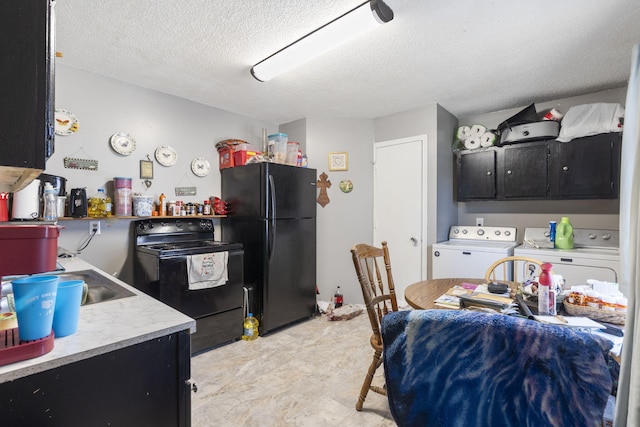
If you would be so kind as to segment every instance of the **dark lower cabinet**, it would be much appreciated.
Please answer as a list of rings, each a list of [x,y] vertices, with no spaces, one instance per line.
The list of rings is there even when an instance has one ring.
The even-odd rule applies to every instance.
[[[549,200],[572,199],[616,199],[619,193],[621,145],[621,133],[607,133],[575,139],[567,143],[561,143],[555,140],[536,141],[475,150],[463,150],[457,154],[458,176],[458,201],[489,200]]]
[[[182,331],[32,375],[9,382],[0,384],[0,417],[2,425],[25,426],[137,426],[180,426],[189,427],[191,423],[190,370],[190,337],[188,331]]]

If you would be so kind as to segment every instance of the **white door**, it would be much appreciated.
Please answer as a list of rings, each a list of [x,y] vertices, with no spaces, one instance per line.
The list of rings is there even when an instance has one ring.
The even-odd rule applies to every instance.
[[[374,208],[373,217],[374,221],[373,244],[378,247],[382,241],[387,241],[389,249],[396,292],[400,303],[404,306],[404,291],[410,284],[426,279],[426,230],[423,206],[426,170],[425,171],[426,136],[422,136],[374,143],[374,195],[373,200]]]

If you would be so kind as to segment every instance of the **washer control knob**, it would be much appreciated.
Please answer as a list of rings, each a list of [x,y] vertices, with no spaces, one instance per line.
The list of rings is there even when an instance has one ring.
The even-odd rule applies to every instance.
[[[468,233],[466,229],[463,229],[462,232],[462,234],[467,234]]]
[[[602,239],[605,240],[610,240],[612,236],[611,235],[610,233],[606,233],[602,235]]]
[[[478,229],[477,233],[479,236],[483,236],[485,233],[486,232],[482,229]]]
[[[590,233],[588,236],[589,239],[593,240],[597,238],[597,235],[594,233]]]
[[[504,233],[507,237],[511,235],[511,232],[508,230],[507,229]]]

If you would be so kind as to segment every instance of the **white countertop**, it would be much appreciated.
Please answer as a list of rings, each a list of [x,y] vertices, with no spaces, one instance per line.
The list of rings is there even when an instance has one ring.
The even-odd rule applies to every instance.
[[[80,312],[78,331],[72,335],[55,339],[53,351],[35,358],[0,366],[0,384],[9,381],[126,347],[152,339],[188,329],[191,333],[195,332],[196,325],[195,320],[134,288],[78,258],[61,259],[57,260],[68,272],[92,269],[96,271],[136,294],[134,296],[82,306]]]

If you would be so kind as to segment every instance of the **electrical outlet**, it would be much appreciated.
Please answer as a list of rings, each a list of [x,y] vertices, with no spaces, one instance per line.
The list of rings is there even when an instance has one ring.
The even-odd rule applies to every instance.
[[[89,226],[90,233],[93,233],[95,230],[95,234],[99,234],[101,233],[100,228],[100,221],[90,221]]]
[[[483,226],[484,224],[484,218],[479,217],[477,218],[476,219],[476,226]]]

